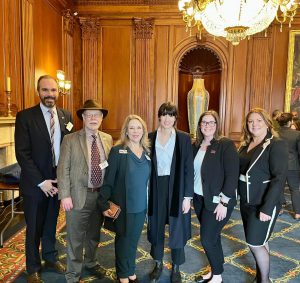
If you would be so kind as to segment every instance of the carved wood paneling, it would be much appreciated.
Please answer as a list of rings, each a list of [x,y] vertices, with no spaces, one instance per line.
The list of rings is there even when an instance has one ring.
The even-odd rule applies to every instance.
[[[74,84],[73,67],[74,58],[73,45],[73,37],[75,20],[73,15],[70,10],[66,10],[64,11],[63,12],[63,43],[62,41],[63,49],[62,48],[63,55],[63,69],[65,72],[66,80],[71,80],[73,86]],[[70,95],[65,96],[64,99],[64,107],[70,110],[74,111],[73,98],[74,93],[73,91],[73,87],[71,89]]]
[[[270,109],[269,101],[270,93],[270,80],[271,76],[272,66],[270,65],[272,56],[272,51],[270,48],[270,39],[262,37],[256,37],[252,39],[251,58],[249,64],[250,70],[248,70],[250,73],[249,82],[250,86],[249,99],[250,97],[249,105],[250,109],[256,107],[260,107],[265,108],[268,112]]]
[[[33,11],[34,43],[33,49],[34,51],[35,75],[35,86],[37,81],[40,76],[45,74],[49,74],[56,77],[56,71],[63,69],[63,62],[62,57],[63,51],[62,38],[63,40],[62,30],[63,32],[62,23],[63,25],[62,16],[62,12],[57,10],[46,1],[34,1]],[[63,98],[59,96],[58,105],[63,107]],[[35,104],[39,102],[39,97],[36,95],[34,95],[35,99]],[[45,18],[47,18],[47,24],[45,24]],[[30,95],[33,96],[33,93]]]
[[[33,51],[34,43],[34,38],[33,15],[33,5],[32,1],[22,0],[22,35],[23,61],[24,63],[23,68],[24,88],[23,90],[24,94],[24,98],[23,105],[25,109],[35,104],[34,98],[35,88],[35,77],[34,54],[34,49]]]
[[[157,113],[159,106],[163,103],[167,101],[173,99],[170,99],[171,92],[168,91],[168,77],[169,71],[168,73],[169,67],[168,69],[169,61],[169,50],[173,48],[169,45],[170,30],[168,26],[156,26],[155,29],[155,35],[154,33],[155,38],[154,57],[154,86],[153,95],[154,99],[153,104],[153,109],[152,124],[151,122],[152,129],[156,128],[158,122]]]
[[[98,82],[98,40],[100,27],[100,23],[98,18],[85,18],[81,17],[80,21],[82,33],[82,49],[83,57],[82,55],[83,60],[82,64],[83,68],[83,100],[90,98],[97,99]]]
[[[154,21],[152,18],[148,19],[139,19],[135,18],[133,20],[135,39],[135,93],[133,103],[133,112],[141,116],[147,123],[147,124],[151,123],[152,118],[149,114],[151,109],[150,104],[152,95],[150,81],[151,83],[151,42],[153,31],[154,25]]]
[[[179,0],[74,0],[74,3],[77,5],[124,5],[177,5],[178,1]]]
[[[7,106],[7,97],[5,91],[6,79],[9,75],[11,79],[11,109],[14,116],[21,101],[22,97],[22,76],[21,41],[21,5],[19,1],[14,1],[4,0],[0,2],[0,19],[1,23],[0,36],[0,62],[1,66],[0,71],[0,116],[6,116],[8,111]]]
[[[102,95],[102,103],[103,107],[109,110],[108,116],[103,120],[103,129],[112,135],[114,139],[118,139],[120,135],[120,130],[124,120],[127,115],[134,113],[131,106],[132,104],[132,86],[133,82],[132,73],[132,62],[135,58],[132,58],[133,51],[132,40],[132,27],[130,21],[127,26],[107,26],[102,28],[102,35],[101,39],[102,43],[102,52],[101,71],[99,79],[102,81],[102,87],[101,91]]]

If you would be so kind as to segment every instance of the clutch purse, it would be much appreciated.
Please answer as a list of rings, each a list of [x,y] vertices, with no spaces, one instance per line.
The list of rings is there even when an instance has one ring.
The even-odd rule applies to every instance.
[[[113,222],[118,217],[121,211],[121,210],[120,206],[119,206],[111,201],[108,201],[109,205],[109,209],[111,210],[110,217],[113,218]]]

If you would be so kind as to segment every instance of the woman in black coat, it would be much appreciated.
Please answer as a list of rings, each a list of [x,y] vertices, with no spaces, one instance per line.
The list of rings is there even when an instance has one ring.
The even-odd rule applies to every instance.
[[[236,203],[236,192],[238,183],[239,169],[239,161],[236,147],[232,141],[220,135],[220,123],[218,114],[215,111],[212,110],[204,112],[199,118],[196,141],[193,146],[194,162],[194,196],[193,201],[196,214],[201,226],[201,242],[209,261],[211,268],[211,272],[194,280],[199,283],[206,282],[218,283],[222,281],[224,258],[221,242],[221,232],[224,226],[228,221]]]
[[[109,155],[107,171],[105,175],[104,183],[100,190],[98,203],[100,208],[106,218],[105,223],[105,227],[116,233],[115,242],[116,270],[119,282],[124,283],[130,282],[134,283],[138,282],[135,272],[135,263],[138,240],[139,240],[145,219],[147,207],[147,186],[150,175],[151,165],[149,154],[149,144],[147,130],[145,122],[138,115],[129,115],[125,120],[121,132],[121,137],[117,145],[112,148]],[[121,207],[120,215],[115,220],[111,218],[113,215],[108,202],[109,200]]]
[[[291,193],[291,197],[294,213],[295,211],[294,219],[300,219],[300,193],[299,188],[300,182],[299,176],[300,164],[300,132],[295,130],[291,130],[292,121],[292,117],[293,117],[291,113],[282,113],[277,119],[280,126],[279,133],[280,138],[286,142],[288,146],[288,163],[287,182]]]
[[[171,282],[176,283],[181,283],[181,275],[179,269],[179,265],[183,264],[185,260],[184,247],[191,236],[191,222],[190,201],[193,195],[193,162],[191,141],[189,135],[179,131],[174,128],[177,117],[177,107],[173,104],[169,102],[161,105],[158,111],[159,125],[159,129],[149,135],[151,142],[151,156],[152,166],[149,190],[148,225],[148,239],[151,244],[151,255],[156,262],[155,268],[150,274],[151,283],[159,280],[163,267],[162,263],[164,252],[165,224],[169,224],[169,246],[171,250],[172,264]]]
[[[239,192],[240,196],[240,209],[245,233],[246,241],[255,259],[257,268],[256,279],[256,283],[267,283],[272,281],[269,279],[270,265],[269,247],[268,242],[271,235],[279,212],[281,207],[281,201],[287,173],[288,157],[287,147],[284,141],[277,138],[278,134],[274,131],[272,121],[268,114],[265,110],[258,108],[254,108],[246,116],[243,128],[243,137],[241,146],[239,150],[240,162]]]

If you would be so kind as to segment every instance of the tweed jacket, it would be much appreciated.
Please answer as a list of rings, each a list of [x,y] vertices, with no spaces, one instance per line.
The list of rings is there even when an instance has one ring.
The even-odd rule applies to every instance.
[[[88,155],[88,150],[86,142],[86,134],[84,129],[83,129],[67,136],[62,143],[60,157],[57,170],[57,175],[59,194],[59,200],[70,196],[72,199],[74,209],[82,209],[86,199],[88,183],[88,169],[89,171],[88,162],[89,162]],[[99,131],[99,135],[107,158],[112,146],[112,137],[104,132]]]

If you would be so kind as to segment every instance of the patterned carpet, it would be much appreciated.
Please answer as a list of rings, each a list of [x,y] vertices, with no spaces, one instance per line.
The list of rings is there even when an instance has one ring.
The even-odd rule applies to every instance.
[[[293,219],[291,215],[291,206],[288,200],[288,205],[284,210],[284,214],[280,216],[276,224],[274,233],[270,241],[271,255],[271,277],[274,283],[289,282],[293,283],[300,282],[300,222]],[[252,256],[244,241],[243,229],[238,207],[237,206],[230,220],[223,230],[222,236],[222,240],[225,257],[225,270],[223,277],[225,283],[248,283],[252,282],[255,275],[255,264]],[[23,229],[5,243],[0,255],[0,282],[14,282],[21,283],[26,282],[26,274],[24,271],[25,263],[24,248],[23,244],[24,240],[24,229]],[[195,275],[203,274],[208,271],[208,262],[199,241],[199,224],[194,214],[192,221],[192,228],[193,236],[186,246],[186,263],[181,267],[183,282],[193,282]],[[114,268],[114,236],[110,231],[103,230],[101,234],[101,243],[99,244],[98,255],[99,262],[107,274],[107,279],[98,280],[90,275],[87,271],[83,271],[83,282],[112,282],[115,277]],[[145,283],[149,282],[147,274],[153,269],[153,262],[149,254],[150,246],[146,238],[146,227],[144,227],[138,250],[137,263],[137,268],[136,272],[141,282]],[[59,220],[58,245],[62,255],[61,258],[65,262],[66,233],[64,229],[64,213],[61,213]],[[160,282],[165,283],[171,282],[169,279],[171,266],[170,259],[170,250],[165,248],[164,269]],[[60,283],[65,282],[64,276],[52,272],[48,270],[43,270],[42,277],[46,282],[53,282]]]

